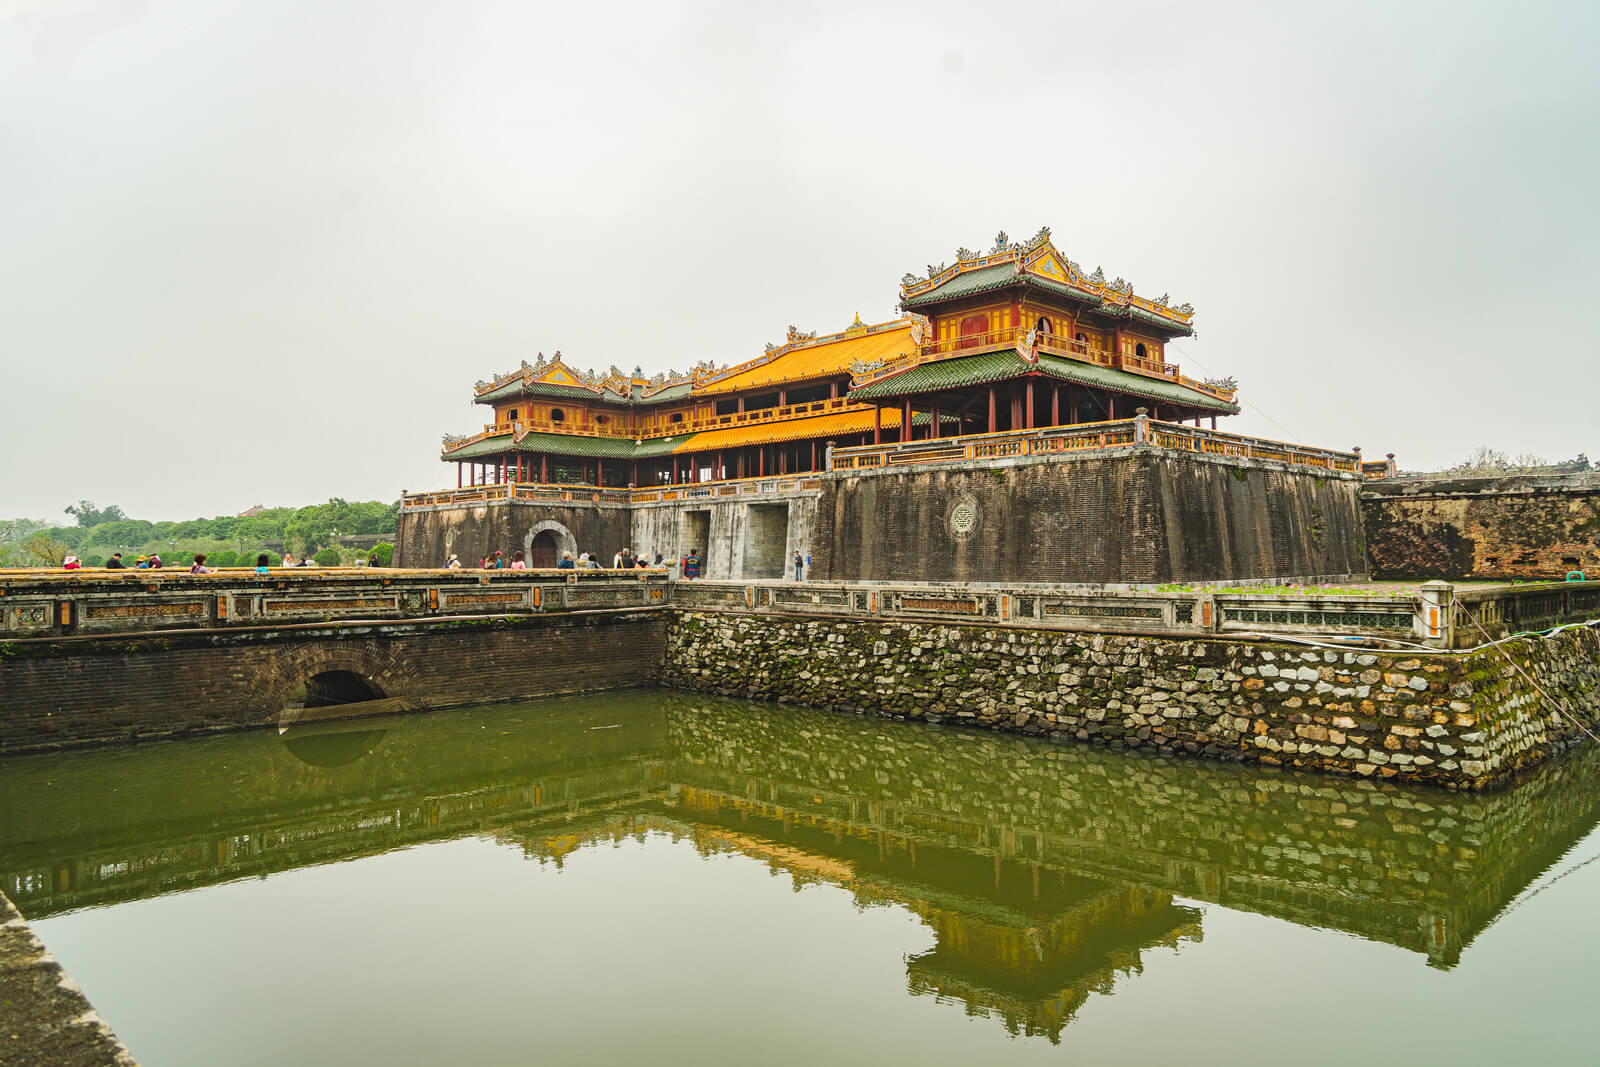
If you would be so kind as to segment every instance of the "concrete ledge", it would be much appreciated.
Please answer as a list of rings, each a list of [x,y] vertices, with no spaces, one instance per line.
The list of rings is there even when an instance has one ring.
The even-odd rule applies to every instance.
[[[136,1066],[136,1060],[35,935],[7,897],[0,892],[0,1065],[67,1065],[73,1067],[96,1065]]]

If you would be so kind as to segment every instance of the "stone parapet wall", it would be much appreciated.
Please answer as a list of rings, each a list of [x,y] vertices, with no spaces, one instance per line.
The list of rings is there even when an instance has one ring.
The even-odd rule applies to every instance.
[[[9,642],[0,665],[0,754],[120,742],[281,724],[298,687],[320,673],[343,672],[365,679],[388,710],[454,707],[653,684],[663,655],[665,619],[660,610],[603,610],[568,614],[364,624],[306,624],[273,628]]]
[[[1559,690],[1577,714],[1590,723],[1600,711],[1600,636],[1592,629],[1570,630],[1546,640],[1523,641],[1465,656],[1434,656],[1220,639],[1190,640],[878,621],[831,620],[677,611],[667,634],[664,681],[678,687],[873,714],[1095,743],[1470,789],[1493,785],[1572,742],[1579,729],[1528,687],[1502,655],[1502,647]]]

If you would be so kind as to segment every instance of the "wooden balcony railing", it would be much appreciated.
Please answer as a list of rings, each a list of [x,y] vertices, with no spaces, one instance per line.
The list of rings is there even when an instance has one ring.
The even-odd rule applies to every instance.
[[[643,440],[664,438],[718,429],[755,425],[849,411],[872,411],[872,406],[840,397],[695,419],[642,426],[619,423],[597,424],[591,421],[584,423],[523,419],[485,425],[482,431],[451,442],[446,446],[448,452],[499,435],[532,431],[580,436]]]
[[[1182,375],[1178,365],[1160,360],[1116,353],[1064,335],[1045,333],[1032,338],[1040,352],[1094,365],[1169,381],[1229,402],[1233,401],[1237,390],[1223,389]],[[1001,330],[938,341],[856,376],[851,384],[858,387],[934,360],[1008,349],[1024,349],[1029,342],[1029,330]]]

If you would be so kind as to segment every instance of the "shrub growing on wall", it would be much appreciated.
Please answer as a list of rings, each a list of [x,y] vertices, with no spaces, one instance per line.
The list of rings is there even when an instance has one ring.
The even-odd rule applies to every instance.
[[[394,545],[387,542],[379,542],[369,551],[369,565],[381,567],[392,567]]]
[[[340,553],[334,548],[324,548],[314,554],[313,558],[318,565],[328,567],[338,566],[341,561]]]

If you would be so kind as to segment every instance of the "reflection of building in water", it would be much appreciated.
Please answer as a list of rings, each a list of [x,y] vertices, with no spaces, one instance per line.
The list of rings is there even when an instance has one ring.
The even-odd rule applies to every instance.
[[[1094,992],[1129,980],[1152,948],[1199,937],[1199,914],[1177,898],[1193,898],[1401,946],[1450,967],[1473,938],[1600,818],[1600,794],[1590,788],[1600,751],[1581,750],[1547,765],[1505,793],[1463,795],[1332,782],[1257,769],[1147,760],[1106,752],[677,696],[632,694],[626,714],[607,701],[562,703],[562,715],[499,709],[492,733],[478,716],[416,716],[378,736],[375,723],[306,737],[319,745],[311,753],[264,733],[0,762],[0,885],[29,919],[470,835],[493,837],[555,862],[600,840],[663,831],[707,851],[736,850],[806,881],[843,885],[862,903],[906,908],[927,923],[934,945],[906,962],[911,992],[956,999],[1021,1031],[1055,1035]]]
[[[1105,882],[997,855],[989,856],[869,828],[816,811],[799,810],[686,786],[677,787],[676,813],[692,821],[695,844],[704,852],[737,851],[791,874],[797,886],[820,880],[847,888],[863,904],[901,907],[919,916],[934,934],[935,947],[908,960],[909,991],[964,1002],[968,1010],[1002,1019],[1011,1030],[1057,1038],[1092,992],[1108,992],[1119,975],[1139,973],[1144,950],[1200,938],[1200,912],[1174,903],[1171,893]]]

